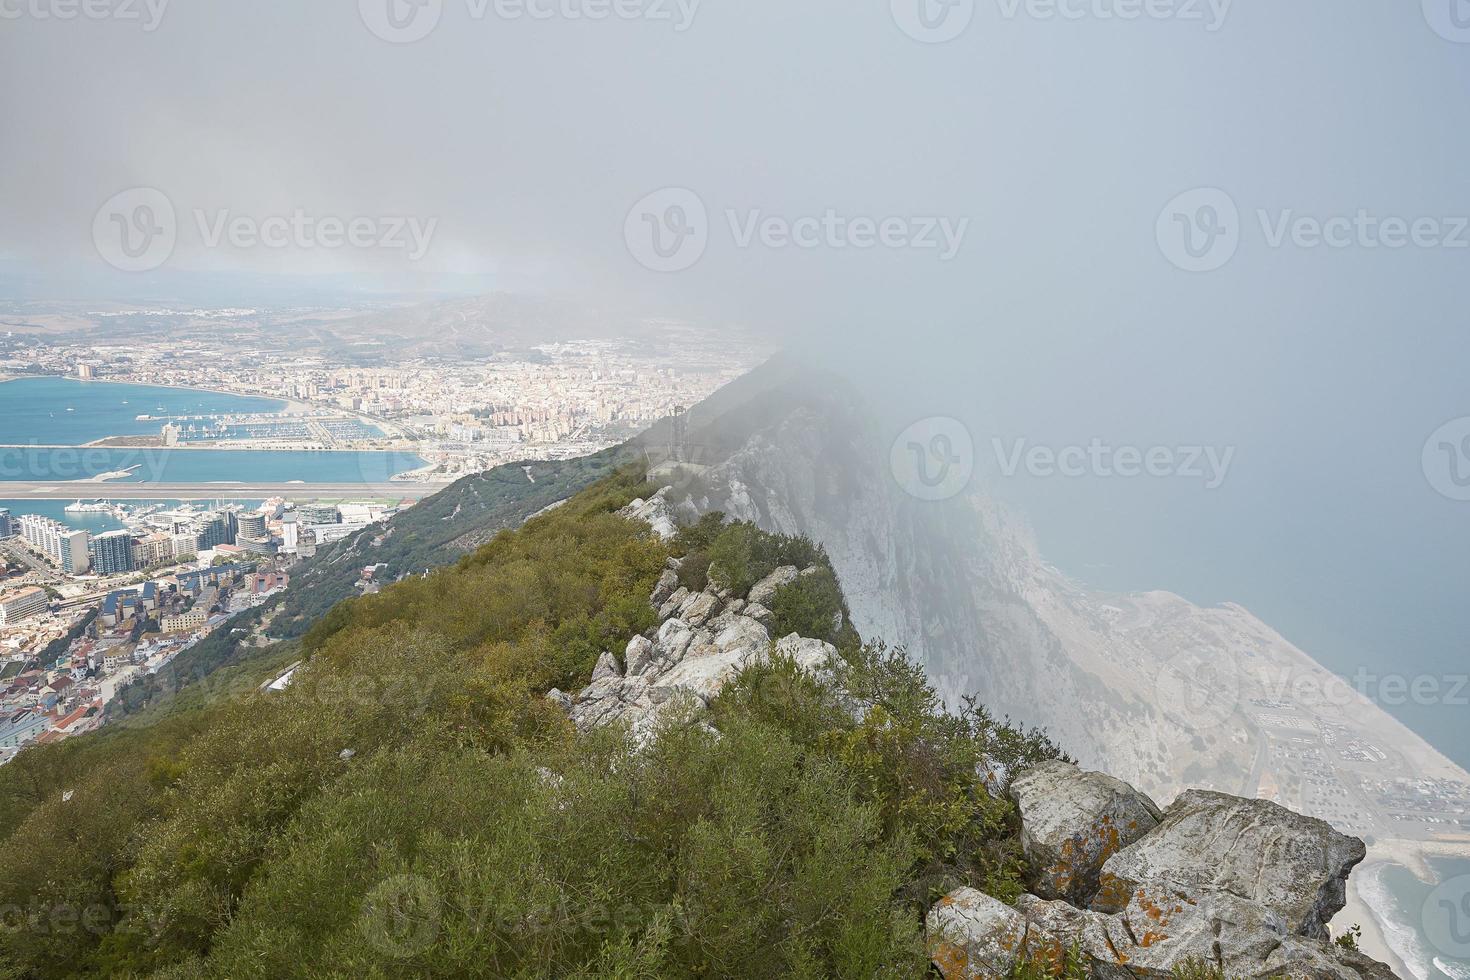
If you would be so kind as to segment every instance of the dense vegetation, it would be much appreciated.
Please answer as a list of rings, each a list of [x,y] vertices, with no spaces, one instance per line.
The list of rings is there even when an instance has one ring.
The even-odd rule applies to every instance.
[[[1058,753],[1044,738],[997,722],[975,704],[950,715],[903,652],[861,643],[848,625],[837,580],[812,544],[709,518],[666,545],[614,511],[651,488],[626,469],[443,569],[334,606],[289,651],[304,661],[284,691],[262,692],[255,686],[287,657],[228,668],[243,679],[225,698],[200,698],[141,713],[131,725],[25,752],[0,772],[0,969],[9,977],[96,973],[178,976],[923,976],[922,914],[937,896],[966,882],[1005,899],[1020,892],[1021,863],[1014,810],[985,780]],[[579,737],[545,692],[585,686],[596,658],[657,621],[646,599],[671,554],[686,555],[683,572],[745,587],[781,563],[821,569],[777,592],[777,616],[828,633],[843,654],[835,669],[817,678],[780,659],[747,671],[712,704],[706,725],[677,717],[641,746],[615,728]]]

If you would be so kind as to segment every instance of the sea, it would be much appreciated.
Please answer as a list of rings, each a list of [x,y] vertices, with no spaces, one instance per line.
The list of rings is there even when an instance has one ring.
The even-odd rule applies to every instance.
[[[387,452],[170,449],[88,447],[84,444],[112,436],[155,435],[163,424],[160,417],[230,414],[265,414],[282,412],[286,404],[276,400],[189,389],[44,377],[0,381],[0,447],[0,472],[0,481],[86,481],[103,474],[127,472],[115,483],[175,483],[226,484],[240,482],[377,483],[426,464],[416,454]],[[106,483],[78,483],[78,497],[106,497]],[[140,422],[139,414],[153,417]]]
[[[1385,919],[1379,923],[1387,943],[1415,980],[1470,980],[1470,883],[1470,859],[1433,858],[1428,862],[1437,880],[1431,883],[1422,881],[1408,869],[1395,863],[1376,864],[1355,871],[1355,880],[1364,899]]]

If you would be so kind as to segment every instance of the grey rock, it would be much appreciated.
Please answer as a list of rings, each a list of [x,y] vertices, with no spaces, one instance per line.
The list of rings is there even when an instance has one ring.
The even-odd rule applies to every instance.
[[[794,566],[781,566],[753,586],[748,595],[748,600],[753,603],[769,607],[777,591],[780,587],[797,580],[800,574],[799,570]]]
[[[1029,883],[1034,893],[1045,899],[1066,899],[1076,905],[1086,906],[1098,891],[1099,875],[1105,861],[1156,827],[1162,814],[1152,800],[1124,782],[1102,773],[1084,771],[1069,763],[1053,760],[1034,766],[1014,781],[1008,793],[1018,806],[1022,823],[1021,842],[1031,870]]]
[[[630,677],[640,676],[654,660],[654,643],[646,637],[640,635],[632,638],[627,646],[625,653],[626,674]]]
[[[666,498],[671,488],[664,487],[648,500],[636,499],[619,511],[620,515],[646,523],[661,540],[668,541],[677,534],[678,528],[673,511]]]
[[[681,586],[663,603],[659,610],[659,620],[666,620],[675,615],[682,604],[691,594],[687,588]]]
[[[661,575],[650,597],[650,603],[656,609],[660,609],[669,599],[679,587],[679,581],[677,573],[671,570],[666,570]]]
[[[622,676],[622,672],[615,657],[609,652],[604,651],[597,662],[592,675],[593,684],[608,678],[617,678]]]
[[[774,623],[774,614],[768,607],[756,602],[750,602],[743,608],[743,615],[756,620],[769,627]]]
[[[972,888],[962,887],[948,894],[930,909],[925,920],[927,949],[932,961],[946,980],[995,979],[1007,976],[1022,958],[1036,954],[1033,943],[1044,947],[1049,938],[1038,932],[1033,937],[1031,925],[1023,915],[999,901]]]
[[[558,689],[554,688],[547,692],[546,698],[564,711],[569,712],[572,707],[574,702],[572,697]]]
[[[721,600],[715,595],[708,592],[691,593],[680,606],[676,615],[693,626],[702,626],[717,614],[721,605]]]
[[[1318,939],[1328,938],[1327,922],[1344,906],[1347,875],[1366,856],[1363,841],[1341,834],[1319,819],[1302,816],[1269,801],[1247,800],[1215,792],[1192,789],[1181,794],[1165,812],[1158,828],[1107,859],[1101,871],[1101,885],[1092,907],[1105,912],[1119,912],[1143,886],[1166,883],[1182,894],[1194,897],[1213,891],[1228,892],[1281,917],[1289,934]]]
[[[1268,978],[1283,977],[1387,980],[1393,974],[1384,965],[1327,942],[1288,934],[1282,917],[1228,892],[1216,891],[1194,898],[1158,885],[1141,887],[1123,911],[1111,915],[1076,908],[1062,901],[1050,901],[1027,895],[1018,902],[1017,908],[1032,927],[1058,939],[1064,948],[1078,947],[1088,961],[1089,975],[1108,978],[1169,977],[1182,964],[1196,960],[1219,968],[1227,978]]]

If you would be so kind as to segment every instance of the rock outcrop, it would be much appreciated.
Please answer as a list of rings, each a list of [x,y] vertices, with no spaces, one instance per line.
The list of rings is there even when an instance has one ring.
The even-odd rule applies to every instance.
[[[1118,911],[1134,893],[1155,883],[1167,882],[1185,894],[1220,891],[1245,899],[1280,917],[1290,933],[1310,938],[1327,938],[1327,922],[1344,906],[1347,875],[1366,856],[1363,842],[1335,831],[1325,821],[1303,816],[1266,800],[1247,800],[1215,792],[1191,790],[1181,794],[1169,808],[1158,828],[1108,859],[1102,870],[1104,885],[1093,905],[1101,911]]]
[[[1013,908],[965,887],[954,891],[931,910],[926,921],[931,959],[946,979],[1004,976],[1021,958],[1053,965],[1070,951],[1077,951],[1089,976],[1108,980],[1168,977],[1187,963],[1216,968],[1227,978],[1301,978],[1305,980],[1389,980],[1393,975],[1387,966],[1329,941],[1325,923],[1343,906],[1346,877],[1363,856],[1362,842],[1271,803],[1200,791],[1185,792],[1163,813],[1127,783],[1058,762],[1041,764],[1018,778],[1010,790],[1021,812],[1023,841],[1036,889],[1053,895],[1027,894]]]
[[[1124,782],[1101,773],[1085,772],[1066,762],[1050,761],[1032,768],[1012,783],[1009,793],[1018,806],[1023,824],[1021,842],[1033,875],[1029,883],[1034,893],[1044,899],[1065,899],[1079,906],[1089,905],[1097,891],[1103,863],[1159,825],[1161,813],[1151,799]]]
[[[630,638],[621,665],[611,653],[601,655],[588,686],[573,699],[559,693],[556,699],[580,731],[617,722],[628,723],[636,735],[644,735],[661,716],[673,709],[698,713],[745,668],[768,661],[773,651],[813,673],[824,670],[836,655],[835,647],[823,641],[792,634],[772,641],[773,614],[755,599],[732,596],[715,581],[699,592],[678,585],[676,566],[663,574],[649,599],[658,612],[660,624],[650,635]],[[647,523],[664,540],[673,537],[672,515],[661,491],[648,501],[636,501],[619,513]],[[776,589],[801,575],[795,567],[782,567],[751,589],[750,597],[772,597]]]
[[[674,537],[678,530],[673,508],[666,499],[671,488],[665,486],[647,500],[636,499],[623,508],[619,513],[623,516],[642,521],[649,524],[654,533],[661,539],[666,541]]]

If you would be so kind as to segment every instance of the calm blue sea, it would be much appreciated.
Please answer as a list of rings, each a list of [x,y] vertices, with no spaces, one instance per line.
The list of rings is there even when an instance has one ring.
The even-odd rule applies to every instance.
[[[162,422],[136,420],[136,416],[269,413],[280,412],[286,404],[276,400],[174,388],[55,378],[22,378],[0,384],[0,444],[80,445],[110,436],[158,434]]]
[[[82,481],[103,474],[131,469],[126,483],[222,483],[240,482],[373,483],[424,465],[420,457],[406,453],[245,450],[118,449],[89,447],[52,449],[38,447],[50,445],[75,446],[110,436],[156,434],[162,423],[136,421],[136,415],[246,413],[268,413],[282,410],[284,403],[273,400],[179,389],[52,378],[29,378],[0,383],[0,445],[25,446],[0,450],[0,481]],[[105,484],[78,485],[78,496],[106,496]]]

